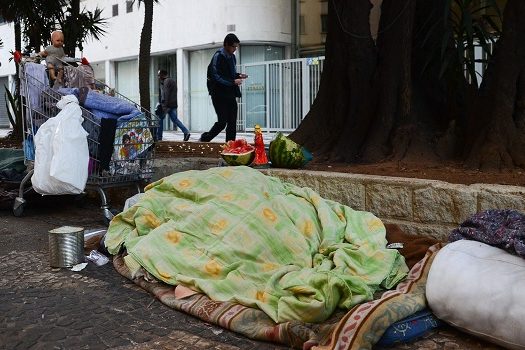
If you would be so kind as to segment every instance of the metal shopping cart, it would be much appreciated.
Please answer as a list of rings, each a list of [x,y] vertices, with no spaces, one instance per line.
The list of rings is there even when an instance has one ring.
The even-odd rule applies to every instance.
[[[40,64],[32,58],[24,58],[20,63],[20,73],[24,139],[23,144],[26,165],[29,171],[20,184],[18,196],[14,201],[13,212],[15,216],[22,216],[26,202],[23,197],[31,188],[29,184],[33,171],[35,152],[33,139],[39,128],[44,122],[58,114],[57,102],[66,94],[76,94],[81,106],[83,121],[82,126],[88,133],[89,162],[88,166],[88,178],[85,191],[93,190],[98,192],[105,221],[109,223],[116,212],[110,208],[105,190],[113,187],[134,186],[141,193],[141,186],[150,180],[154,172],[153,164],[155,151],[154,136],[159,124],[158,118],[143,108],[100,81],[94,81],[97,91],[84,87],[77,87],[70,82],[82,80],[86,72],[64,61],[64,86],[60,88],[50,86],[45,66]],[[113,114],[117,108],[121,112],[129,114]]]

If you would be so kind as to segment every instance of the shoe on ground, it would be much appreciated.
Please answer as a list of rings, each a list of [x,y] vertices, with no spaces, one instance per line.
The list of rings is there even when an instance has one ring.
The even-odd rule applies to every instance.
[[[206,132],[202,134],[199,139],[200,142],[209,142],[209,140],[207,140],[207,134]]]
[[[191,134],[190,133],[186,133],[185,135],[184,133],[184,139],[182,140],[187,141],[188,141],[190,137]]]

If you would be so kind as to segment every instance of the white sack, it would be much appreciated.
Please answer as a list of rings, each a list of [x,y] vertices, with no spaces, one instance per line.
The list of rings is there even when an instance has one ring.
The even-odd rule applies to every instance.
[[[38,130],[35,136],[35,158],[34,173],[31,179],[33,187],[37,193],[54,195],[63,194],[77,194],[83,191],[87,182],[89,155],[87,140],[88,133],[82,128],[83,116],[77,98],[73,95],[65,95],[56,105],[62,110],[54,117],[47,120]]]
[[[434,260],[429,272],[426,288],[426,294],[429,306],[437,317],[467,332],[501,345],[510,349],[525,349],[525,259],[508,253],[503,250],[480,242],[467,240],[460,240],[447,245],[439,251]]]

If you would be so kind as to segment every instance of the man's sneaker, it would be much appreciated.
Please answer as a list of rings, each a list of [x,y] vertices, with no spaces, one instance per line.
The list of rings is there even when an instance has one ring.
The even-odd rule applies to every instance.
[[[184,133],[184,139],[182,140],[187,141],[188,141],[190,137],[190,133],[186,133],[185,135]]]
[[[204,132],[203,135],[202,133],[199,139],[200,142],[209,142],[210,140],[208,138],[208,132]]]

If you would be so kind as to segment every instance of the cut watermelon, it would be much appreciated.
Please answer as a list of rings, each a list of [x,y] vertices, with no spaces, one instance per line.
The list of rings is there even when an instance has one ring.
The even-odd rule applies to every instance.
[[[252,150],[246,151],[242,153],[238,153],[226,152],[224,151],[220,153],[222,157],[228,165],[235,166],[243,165],[247,166],[251,164],[255,157],[255,153],[253,148]]]
[[[229,141],[225,144],[221,146],[223,154],[224,153],[229,153],[238,154],[245,153],[249,151],[254,150],[254,147],[247,142],[244,138],[241,138],[234,141]]]

